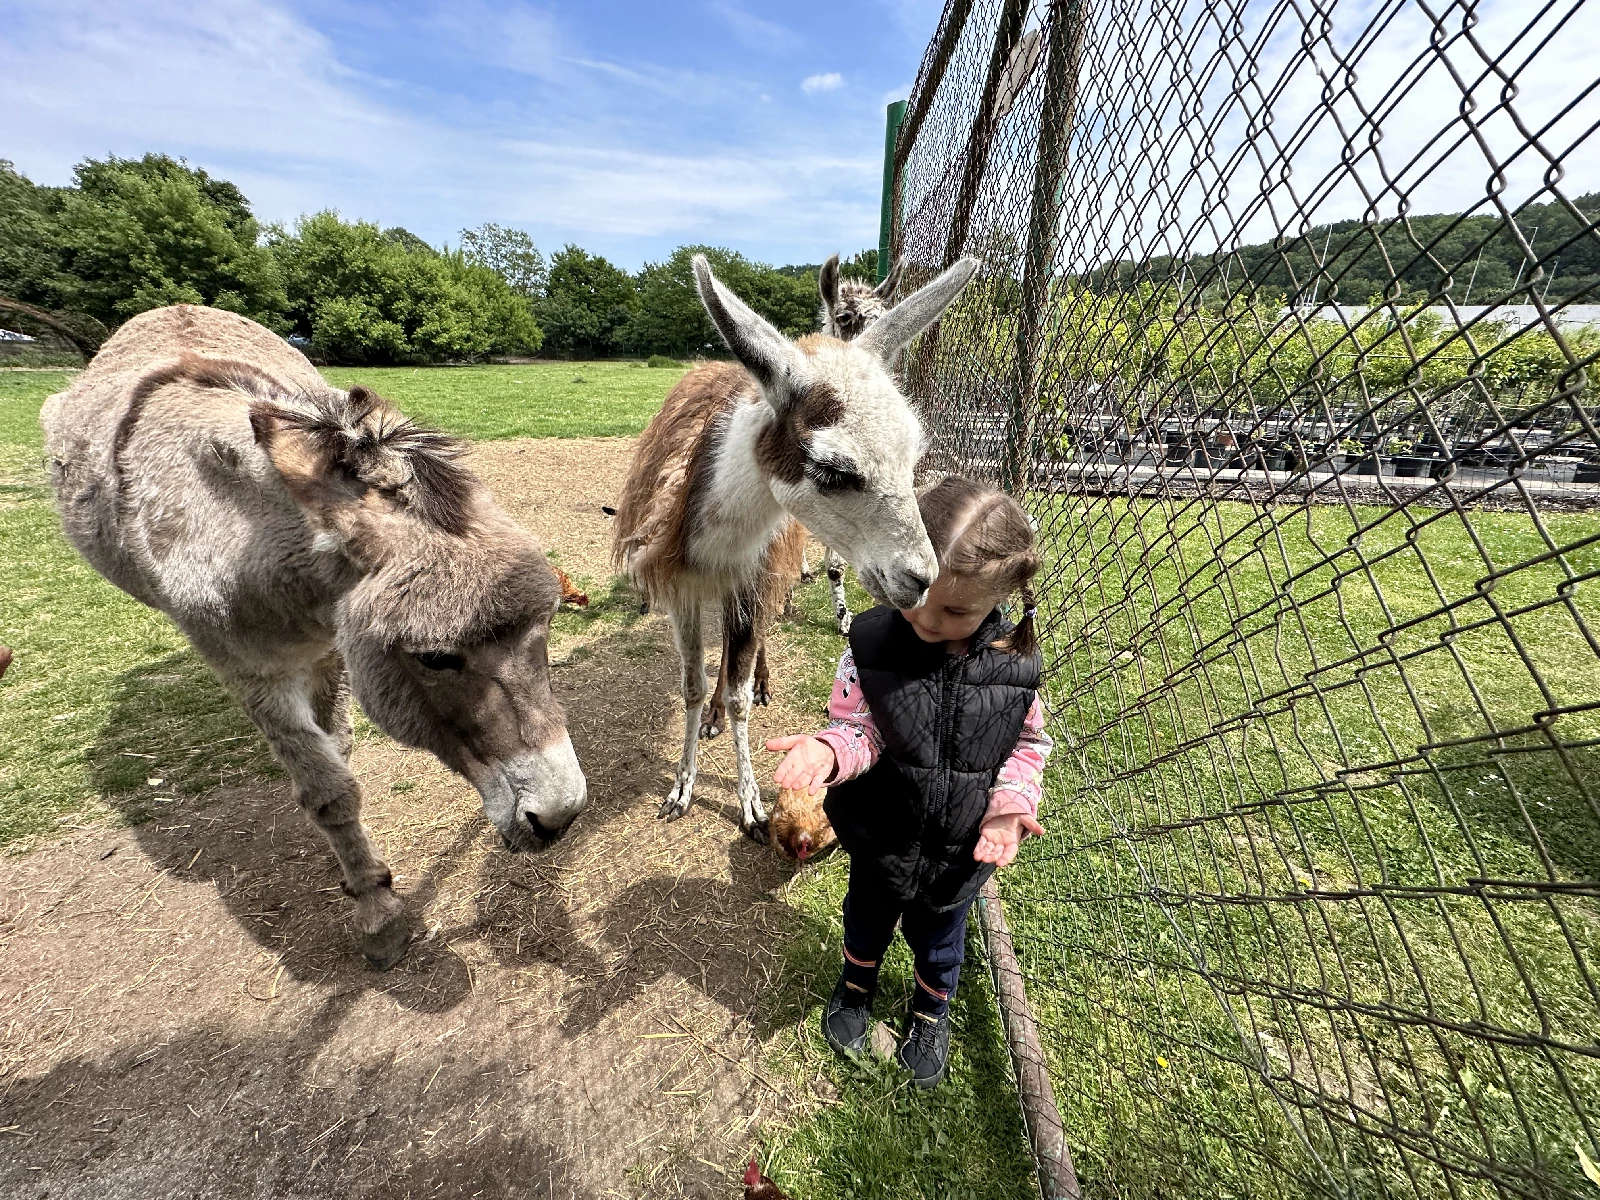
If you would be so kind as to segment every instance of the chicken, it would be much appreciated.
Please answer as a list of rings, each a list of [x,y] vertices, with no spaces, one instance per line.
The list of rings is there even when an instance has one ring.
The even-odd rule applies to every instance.
[[[587,606],[589,599],[586,593],[579,590],[571,578],[560,567],[553,567],[557,576],[561,591],[561,602],[579,607]]]
[[[3,677],[12,660],[13,656],[12,650],[8,647],[0,645],[0,677]]]
[[[836,844],[836,836],[823,810],[823,802],[827,789],[823,788],[813,794],[791,789],[780,789],[769,820],[769,833],[773,842],[786,856],[802,862],[832,849]]]
[[[745,1200],[790,1200],[787,1194],[780,1190],[774,1182],[760,1172],[756,1159],[752,1157],[743,1176],[744,1192]]]

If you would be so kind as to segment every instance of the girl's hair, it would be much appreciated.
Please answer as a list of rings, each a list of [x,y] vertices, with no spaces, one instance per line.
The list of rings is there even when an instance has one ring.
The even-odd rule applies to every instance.
[[[1031,584],[1040,567],[1031,524],[1020,506],[1011,496],[960,475],[948,475],[920,495],[919,504],[923,520],[938,560],[940,572],[976,582],[1001,597],[1020,591],[1024,610],[1012,633],[997,646],[1023,656],[1030,656],[1038,649],[1035,628],[1035,595]]]

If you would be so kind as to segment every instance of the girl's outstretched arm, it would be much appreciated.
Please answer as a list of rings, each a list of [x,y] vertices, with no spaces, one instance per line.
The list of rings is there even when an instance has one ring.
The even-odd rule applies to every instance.
[[[1025,836],[1044,832],[1036,819],[1042,794],[1043,771],[1054,742],[1045,730],[1046,714],[1040,697],[1036,694],[1024,722],[1017,744],[997,775],[983,823],[983,831],[975,857],[982,861],[1005,865],[1014,857],[1017,846]]]
[[[875,764],[881,752],[883,741],[862,694],[852,652],[847,647],[838,664],[828,704],[829,724],[818,733],[804,737],[804,741],[819,743],[832,753],[832,770],[824,776],[816,778],[815,786],[841,782],[861,775]],[[767,742],[767,749],[775,751],[786,750],[790,754],[778,770],[785,771],[801,744],[798,738],[780,738]],[[809,747],[804,747],[805,764],[796,759],[792,766],[797,773],[805,765],[809,778],[813,759],[819,765],[824,758]],[[791,786],[778,779],[779,786]]]

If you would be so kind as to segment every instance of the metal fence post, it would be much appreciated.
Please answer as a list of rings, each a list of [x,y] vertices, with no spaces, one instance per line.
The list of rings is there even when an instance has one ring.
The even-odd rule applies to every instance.
[[[877,280],[880,284],[887,276],[889,270],[895,219],[896,173],[896,147],[901,127],[905,119],[907,104],[906,100],[889,103],[887,109],[879,242],[877,262]]]
[[[1000,474],[1000,487],[1014,493],[1027,487],[1034,427],[1044,380],[1041,365],[1043,335],[1053,303],[1052,286],[1059,243],[1060,191],[1075,112],[1085,27],[1084,0],[1052,0],[1048,15],[1046,72],[1031,196],[1018,327],[1016,377],[1006,422],[1006,441]]]

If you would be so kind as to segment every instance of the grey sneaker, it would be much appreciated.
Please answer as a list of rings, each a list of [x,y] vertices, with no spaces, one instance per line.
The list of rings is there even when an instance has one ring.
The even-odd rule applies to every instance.
[[[944,1078],[948,1068],[949,1045],[951,1028],[948,1014],[935,1018],[913,1012],[908,1015],[904,1036],[897,1057],[900,1065],[910,1072],[917,1087],[933,1090]]]
[[[842,974],[822,1013],[821,1025],[824,1036],[830,1046],[840,1055],[851,1056],[862,1053],[867,1047],[871,1022],[872,995],[849,984]]]

